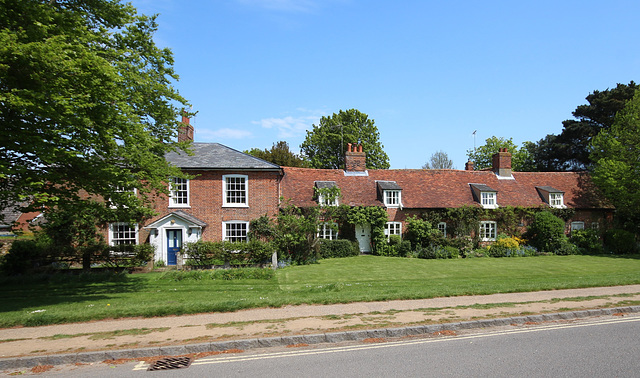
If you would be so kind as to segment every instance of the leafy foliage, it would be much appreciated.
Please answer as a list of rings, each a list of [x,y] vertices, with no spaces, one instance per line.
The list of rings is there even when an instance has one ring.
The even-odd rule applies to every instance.
[[[429,162],[425,163],[422,167],[424,169],[454,169],[453,161],[449,159],[448,155],[442,151],[438,151],[431,155]]]
[[[598,157],[590,156],[592,139],[601,132],[609,130],[616,119],[616,114],[625,108],[626,104],[633,98],[635,93],[640,87],[632,81],[628,85],[620,84],[613,88],[602,91],[595,90],[585,98],[589,104],[579,105],[572,113],[575,119],[562,121],[563,129],[559,135],[550,134],[536,143],[528,147],[535,165],[534,170],[539,171],[579,171],[588,169],[597,161]]]
[[[269,261],[273,252],[273,247],[271,243],[258,240],[252,240],[248,242],[233,242],[225,241],[213,242],[200,240],[194,243],[186,243],[183,252],[187,254],[190,262],[189,265],[195,266],[202,265],[206,266],[215,265],[216,261],[221,261],[227,266],[231,264],[237,265],[254,264],[261,264]]]
[[[358,244],[349,240],[341,239],[337,240],[323,240],[320,242],[319,255],[320,258],[337,258],[357,256],[360,254]]]
[[[410,217],[406,219],[406,238],[411,244],[412,248],[416,249],[419,246],[427,246],[433,243],[434,239],[441,237],[441,233],[435,228],[434,228],[430,222],[416,217]]]
[[[606,250],[612,253],[617,254],[630,254],[638,252],[638,247],[636,239],[634,234],[628,231],[621,229],[610,229],[605,233],[604,238],[604,243]]]
[[[366,167],[372,169],[388,169],[390,165],[388,156],[383,149],[378,130],[373,121],[365,114],[355,109],[350,109],[345,111],[341,110],[329,117],[322,117],[318,125],[313,125],[313,129],[307,132],[306,138],[300,147],[302,154],[309,162],[312,168],[329,169],[343,169],[345,165],[345,153],[348,143],[362,145],[366,156]]]
[[[493,163],[492,158],[495,153],[498,153],[501,148],[507,148],[507,151],[512,154],[512,171],[527,171],[531,170],[532,164],[532,159],[525,143],[524,148],[519,148],[513,143],[512,138],[507,139],[494,136],[486,139],[485,144],[475,149],[471,149],[467,150],[468,159],[474,162],[474,169],[477,170],[491,168]]]
[[[279,141],[272,145],[271,149],[265,149],[263,150],[256,148],[244,152],[253,156],[267,161],[281,166],[294,167],[307,167],[310,165],[296,154],[291,151],[289,145],[286,141]]]
[[[164,158],[164,153],[187,146],[174,141],[179,125],[178,116],[187,103],[171,85],[178,78],[173,69],[173,58],[170,50],[157,48],[152,39],[157,26],[154,17],[139,16],[131,5],[109,0],[79,1],[5,0],[0,15],[0,124],[4,134],[0,142],[0,205],[27,199],[32,200],[34,208],[46,207],[49,215],[59,210],[69,213],[87,208],[101,221],[117,220],[134,223],[153,213],[149,205],[155,193],[166,192],[166,177],[182,175],[178,169],[169,165]],[[87,246],[84,239],[71,242]]]
[[[624,227],[640,235],[640,181],[640,89],[635,95],[617,115],[611,129],[603,129],[593,140],[591,158],[595,164],[592,175],[594,183],[601,189],[604,194],[616,207],[616,215]]]
[[[371,224],[371,231],[372,253],[376,254],[383,251],[378,248],[383,248],[387,243],[387,239],[384,233],[384,227],[388,219],[388,215],[385,209],[381,207],[371,206],[367,207],[363,206],[352,207],[347,216],[347,222],[353,225],[362,224]]]
[[[541,251],[552,252],[558,250],[566,239],[566,236],[564,232],[565,224],[561,219],[546,211],[541,211],[534,215],[533,221],[528,230],[526,235],[529,240],[531,245]]]

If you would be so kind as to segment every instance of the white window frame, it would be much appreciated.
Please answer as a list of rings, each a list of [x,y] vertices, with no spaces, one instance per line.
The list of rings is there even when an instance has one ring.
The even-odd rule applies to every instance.
[[[599,222],[595,221],[597,222],[592,222],[591,225],[591,229],[594,230],[599,230],[600,227]]]
[[[138,245],[138,235],[139,231],[138,224],[131,224],[122,222],[109,223],[109,245],[113,246],[120,245]],[[123,235],[128,234],[128,237],[120,236]],[[121,241],[134,241],[132,242],[123,242]],[[122,226],[123,230],[118,230]],[[128,230],[124,230],[125,226]],[[130,234],[133,232],[133,235]]]
[[[333,200],[334,201],[329,202],[326,200],[324,195],[320,194],[318,194],[317,201],[320,207],[321,206],[339,206],[338,197],[337,195]]]
[[[438,229],[443,235],[445,238],[447,235],[447,226],[446,222],[439,222],[437,226]]]
[[[225,221],[222,225],[222,233],[224,241],[231,241],[248,242],[249,222],[245,221]],[[232,230],[233,226],[243,226],[238,229]],[[239,235],[237,234],[238,230],[241,234]],[[233,234],[235,230],[235,236]]]
[[[337,240],[338,234],[337,223],[327,222],[323,222],[318,224],[318,228],[317,237],[321,239]]]
[[[223,207],[249,207],[248,204],[249,193],[248,192],[249,181],[247,175],[240,175],[235,174],[231,175],[223,175],[222,186],[223,184]],[[244,197],[244,202],[229,202],[229,190],[230,180],[233,179],[244,179],[244,189],[240,190],[234,189],[234,192],[238,192],[238,195]]]
[[[585,222],[581,221],[572,221],[570,225],[570,228],[571,232],[578,230],[584,230],[585,228]]]
[[[126,187],[120,186],[116,186],[114,192],[119,193],[131,192],[132,193],[137,196],[137,188],[129,189],[124,188]],[[118,207],[114,204],[113,203],[113,202],[110,198],[109,202],[110,204],[110,208],[112,208],[114,209]],[[128,206],[124,206],[124,208],[128,208]]]
[[[481,221],[479,227],[479,236],[482,241],[495,241],[497,234],[497,222],[493,221]]]
[[[383,193],[383,201],[385,206],[388,207],[400,207],[401,203],[402,203],[401,199],[402,191],[400,190],[384,190]]]
[[[391,235],[397,235],[401,236],[402,234],[402,223],[400,222],[385,222],[384,233],[388,240],[390,236]]]
[[[555,208],[565,208],[563,201],[563,193],[549,193],[549,203],[550,207]]]
[[[190,198],[190,180],[182,178],[172,178],[170,184],[170,189],[169,208],[189,208]],[[180,193],[184,193],[184,195],[180,195]],[[179,203],[177,201],[185,201]],[[178,189],[176,186],[180,186]],[[184,185],[184,188],[181,187]]]
[[[481,204],[483,208],[492,209],[496,208],[498,207],[497,202],[497,193],[495,192],[482,192],[480,193],[481,199]]]

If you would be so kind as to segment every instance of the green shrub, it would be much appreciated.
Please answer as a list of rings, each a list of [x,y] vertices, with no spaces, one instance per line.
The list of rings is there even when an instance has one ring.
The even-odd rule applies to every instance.
[[[425,246],[433,244],[441,244],[439,243],[433,243],[434,238],[442,237],[442,234],[437,229],[433,228],[431,223],[425,220],[420,219],[416,217],[410,217],[406,219],[406,240],[409,240],[413,248],[415,249],[419,246]]]
[[[553,251],[551,251],[557,255],[575,255],[580,253],[580,251],[578,247],[570,242],[568,238],[565,237],[564,239],[561,239],[561,241],[557,248]]]
[[[348,240],[342,239],[334,240],[322,239],[320,245],[319,258],[338,258],[354,256],[359,256],[359,249],[356,244],[354,249],[354,243]]]
[[[531,225],[527,231],[526,236],[529,240],[531,245],[541,251],[554,252],[562,246],[563,240],[567,239],[565,233],[564,235],[565,224],[563,220],[555,216],[550,212],[546,211],[542,211],[535,214],[534,218]]]
[[[570,242],[575,245],[578,249],[580,254],[599,254],[603,252],[603,244],[599,236],[597,231],[592,229],[586,229],[582,230],[577,230],[573,231],[570,238]]]
[[[260,264],[268,262],[273,254],[274,248],[272,243],[260,240],[252,240],[248,242],[233,242],[225,241],[215,242],[203,241],[201,240],[194,243],[185,243],[183,252],[187,254],[189,260],[187,265],[196,266],[203,266],[214,265],[220,262],[227,264]]]
[[[636,239],[634,234],[628,231],[620,229],[611,229],[605,232],[604,239],[604,245],[607,251],[614,254],[634,254],[637,250],[637,246]]]
[[[14,241],[8,253],[0,257],[1,270],[6,274],[12,275],[19,274],[24,274],[37,269],[41,269],[51,264],[55,259],[52,253],[53,247],[50,239],[43,235],[39,235],[35,239],[21,240]]]
[[[411,245],[411,242],[407,240],[403,240],[398,247],[398,256],[405,257],[409,257],[412,251]]]
[[[456,247],[446,246],[431,245],[427,247],[418,246],[417,250],[418,254],[418,258],[429,259],[442,259],[459,258],[459,251]]]

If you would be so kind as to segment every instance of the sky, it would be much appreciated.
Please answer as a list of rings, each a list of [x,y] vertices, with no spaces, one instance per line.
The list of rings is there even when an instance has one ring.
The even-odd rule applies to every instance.
[[[540,140],[548,134],[560,134],[563,120],[572,119],[572,111],[592,92],[640,80],[640,36],[640,1],[542,0],[532,1],[326,0],[132,0],[132,4],[143,14],[158,14],[158,31],[153,38],[158,46],[172,49],[175,69],[180,78],[173,86],[193,105],[196,142],[217,142],[238,150],[267,149],[282,139],[297,153],[307,133],[324,116],[354,108],[373,118],[392,169],[420,169],[437,150],[447,153],[457,169],[464,169],[468,151],[493,136],[511,138],[515,144]]]

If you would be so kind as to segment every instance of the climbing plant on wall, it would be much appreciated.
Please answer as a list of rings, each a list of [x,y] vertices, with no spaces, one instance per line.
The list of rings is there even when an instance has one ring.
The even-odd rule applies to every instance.
[[[384,232],[384,227],[388,219],[387,211],[382,207],[370,206],[358,206],[350,209],[347,218],[348,222],[353,225],[362,224],[371,224],[371,230],[372,252],[376,255],[379,246],[386,244],[386,238]]]

